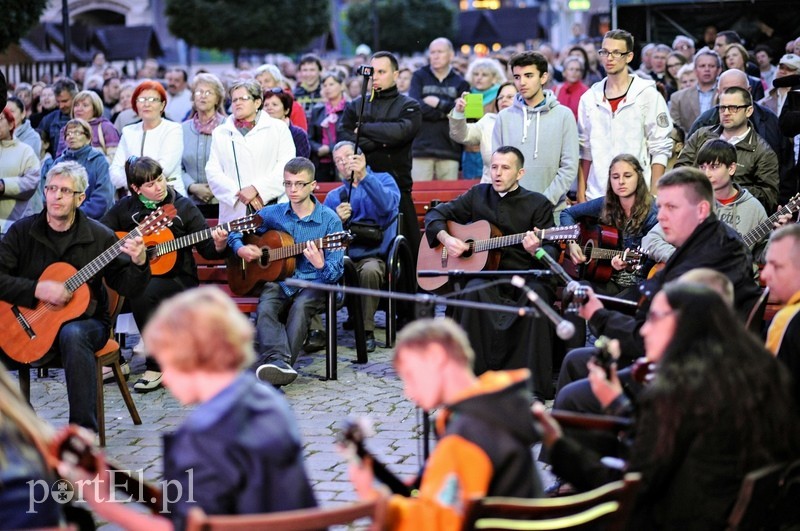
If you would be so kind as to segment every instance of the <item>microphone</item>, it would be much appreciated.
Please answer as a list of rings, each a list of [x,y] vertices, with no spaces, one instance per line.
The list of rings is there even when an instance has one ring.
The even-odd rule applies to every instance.
[[[569,285],[573,280],[566,272],[560,264],[556,261],[543,249],[539,248],[535,254],[535,258],[542,262],[556,275],[561,278],[566,285]]]
[[[539,295],[525,284],[525,280],[519,276],[514,276],[511,280],[511,284],[521,289],[525,292],[526,296],[534,305],[542,313],[555,325],[557,335],[560,339],[565,340],[572,338],[575,332],[575,328],[574,324],[564,319],[547,304],[543,301]]]

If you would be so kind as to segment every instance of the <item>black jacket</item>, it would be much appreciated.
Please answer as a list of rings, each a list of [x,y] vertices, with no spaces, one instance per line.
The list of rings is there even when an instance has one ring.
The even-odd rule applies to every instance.
[[[46,211],[22,219],[13,224],[0,243],[0,299],[11,303],[30,308],[36,305],[35,291],[38,280],[47,267],[56,262],[65,262],[80,270],[115,244],[119,240],[110,229],[91,219],[78,209],[73,227],[63,237],[74,237],[71,244],[61,254],[48,236],[56,233],[50,232],[46,219]],[[98,301],[91,316],[109,325],[107,297],[102,285],[103,278],[112,289],[127,297],[142,291],[151,277],[148,263],[140,267],[133,264],[128,256],[121,253],[88,282],[93,300]]]
[[[401,192],[408,192],[412,189],[411,166],[411,151],[412,143],[420,128],[422,117],[419,104],[413,99],[399,94],[395,86],[385,90],[376,92],[373,97],[365,103],[363,118],[360,130],[359,146],[366,155],[368,165],[374,172],[388,172],[394,177]],[[342,118],[342,140],[355,141],[355,131],[361,106],[361,96],[348,103]]]
[[[644,354],[643,341],[638,331],[644,323],[653,297],[668,282],[676,279],[686,272],[694,268],[705,267],[716,270],[726,275],[734,285],[734,305],[738,314],[744,319],[759,297],[760,290],[753,277],[752,255],[742,241],[740,236],[728,225],[718,220],[713,212],[695,230],[685,243],[677,249],[666,263],[664,268],[652,278],[644,282],[641,287],[644,297],[635,316],[631,316],[607,309],[602,309],[595,312],[588,324],[596,336],[603,335],[620,340],[624,360],[626,365]]]
[[[449,160],[461,160],[462,146],[450,138],[448,114],[455,107],[455,101],[465,92],[469,92],[470,86],[453,68],[441,82],[434,74],[429,66],[425,66],[414,72],[409,91],[409,96],[417,100],[421,109],[424,126],[413,142],[413,157],[430,157]],[[435,96],[439,98],[439,104],[435,107],[431,107],[422,101],[427,96]]]
[[[195,204],[190,200],[180,195],[170,188],[167,197],[158,205],[173,204],[176,208],[177,214],[169,228],[175,239],[208,229],[205,219]],[[118,201],[101,219],[102,223],[116,232],[128,232],[132,230],[147,216],[154,211],[145,207],[137,197],[127,196]],[[179,250],[175,267],[160,278],[182,278],[186,288],[198,285],[196,266],[192,253],[192,245]],[[209,259],[217,259],[223,257],[222,253],[217,253],[212,239],[207,239],[194,245],[203,257]]]

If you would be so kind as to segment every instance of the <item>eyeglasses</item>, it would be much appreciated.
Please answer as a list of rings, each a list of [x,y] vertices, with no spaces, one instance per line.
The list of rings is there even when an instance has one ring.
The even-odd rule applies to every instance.
[[[743,109],[747,109],[751,105],[717,105],[718,109],[720,113],[736,113]]]
[[[199,90],[199,89],[194,91],[194,95],[200,97],[213,95],[213,91],[209,90]]]
[[[314,182],[313,179],[312,181],[306,182],[297,182],[283,181],[282,185],[283,183],[284,188],[295,189],[301,189],[307,185],[308,185]]]
[[[53,185],[44,185],[44,191],[49,194],[54,194],[59,193],[62,195],[72,195],[81,194],[84,192],[73,190],[69,188],[64,187],[60,187]]]
[[[151,103],[162,102],[161,98],[159,97],[142,97],[140,96],[135,100],[139,103]]]
[[[669,64],[668,62],[667,67],[670,68],[676,68],[682,66],[682,64],[681,63],[677,63]]]
[[[725,165],[719,162],[715,162],[713,163],[704,163],[699,165],[698,167],[701,171],[712,170],[716,170]]]
[[[255,99],[250,95],[246,95],[244,96],[233,98],[231,99],[232,103],[243,102],[247,102]]]
[[[667,317],[676,313],[676,310],[672,310],[664,312],[658,312],[651,309],[647,314],[647,321],[653,324],[657,323],[657,322],[662,320]]]
[[[675,49],[680,50],[687,50],[692,48],[693,47],[687,44],[680,44],[676,46]]]
[[[610,56],[614,59],[618,59],[625,55],[626,55],[632,52],[628,51],[621,51],[617,50],[609,51],[604,49],[600,49],[597,53],[599,57],[604,58]]]
[[[65,132],[65,137],[74,137],[81,136],[85,135],[85,131],[78,129],[77,130],[73,129],[74,130],[69,130]]]

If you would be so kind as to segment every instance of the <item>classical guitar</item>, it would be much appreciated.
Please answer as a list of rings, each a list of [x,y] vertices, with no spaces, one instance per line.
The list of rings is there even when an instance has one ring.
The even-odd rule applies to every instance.
[[[165,228],[157,233],[148,234],[144,239],[147,250],[152,275],[159,276],[169,273],[174,267],[177,261],[177,251],[212,238],[213,228],[208,228],[201,231],[175,238],[170,228]],[[227,232],[240,232],[245,233],[253,231],[261,225],[261,217],[255,214],[217,225]],[[125,233],[117,232],[118,237],[123,237]]]
[[[244,296],[253,293],[265,283],[289,277],[294,273],[296,256],[302,253],[308,242],[296,243],[290,235],[283,232],[273,230],[260,235],[246,235],[243,241],[245,245],[253,244],[260,248],[262,252],[260,259],[248,263],[237,256],[230,256],[226,259],[229,287],[234,294]],[[353,238],[349,231],[342,231],[312,240],[319,250],[344,250]]]
[[[63,282],[66,288],[73,296],[65,306],[56,306],[39,301],[34,308],[26,308],[0,300],[0,326],[4,332],[0,336],[0,349],[17,362],[30,363],[39,359],[50,350],[61,327],[65,322],[76,319],[85,313],[89,307],[91,296],[89,286],[85,284],[121,253],[124,242],[131,238],[142,236],[158,231],[170,224],[176,213],[174,205],[164,205],[144,219],[140,225],[78,271],[72,265],[62,262],[53,263],[44,270],[38,279]]]
[[[68,425],[51,441],[48,450],[48,461],[56,468],[59,463],[63,462],[80,469],[94,477],[99,473],[99,462],[100,452],[93,444],[94,434],[74,425]],[[141,475],[134,474],[108,459],[104,459],[106,468],[109,472],[109,480],[113,481],[114,487],[126,493],[134,501],[144,504],[153,514],[164,510],[163,501],[163,492],[157,487],[144,481]]]
[[[501,248],[520,244],[527,233],[522,233],[503,236],[496,227],[483,219],[467,225],[459,224],[451,221],[447,221],[448,233],[466,242],[469,246],[468,251],[458,257],[449,256],[444,245],[440,244],[433,248],[429,247],[427,239],[423,237],[419,248],[417,270],[437,270],[445,273],[452,270],[474,271],[489,270],[496,270],[499,264]],[[534,233],[540,240],[555,241],[575,240],[580,233],[578,224],[539,230]],[[417,277],[420,288],[433,292],[447,290],[448,277],[444,275],[440,277]]]
[[[393,493],[407,497],[411,496],[412,487],[406,484],[393,473],[382,463],[367,451],[365,445],[365,441],[368,435],[371,434],[371,429],[368,425],[368,421],[364,418],[355,420],[348,419],[345,424],[342,430],[337,433],[336,440],[339,445],[344,449],[352,453],[360,459],[368,457],[371,459],[373,473],[376,478],[387,486]]]
[[[588,225],[581,222],[581,233],[578,241],[587,260],[584,264],[575,265],[568,257],[564,261],[564,267],[568,274],[574,278],[606,283],[615,271],[609,262],[617,255],[630,266],[638,266],[646,259],[646,255],[639,250],[622,250],[623,240],[620,233],[616,228],[600,224]]]

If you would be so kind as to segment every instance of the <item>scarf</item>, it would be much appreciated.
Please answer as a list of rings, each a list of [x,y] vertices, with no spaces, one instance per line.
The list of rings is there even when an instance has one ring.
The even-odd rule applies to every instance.
[[[214,128],[221,124],[225,117],[219,113],[215,113],[206,123],[200,121],[199,114],[195,112],[192,116],[192,123],[196,131],[201,134],[207,135],[211,135]],[[241,127],[237,123],[237,128]],[[252,130],[252,125],[248,128]]]
[[[245,136],[249,131],[253,129],[258,119],[251,121],[235,119],[234,117],[234,126]]]
[[[343,112],[346,106],[346,101],[343,97],[335,107],[331,105],[327,100],[325,103],[325,108],[326,116],[320,124],[322,131],[322,144],[332,147],[336,144],[337,139],[336,134],[336,127],[339,117],[339,113]],[[320,158],[320,162],[330,162],[333,158],[329,155]]]
[[[154,210],[157,208],[158,202],[151,200],[147,199],[143,194],[138,194],[138,198],[146,208],[150,210]]]
[[[483,97],[483,107],[493,104],[497,97],[498,92],[501,84],[496,84],[484,91],[480,91],[475,89],[471,89],[471,93],[476,94],[481,94]]]

